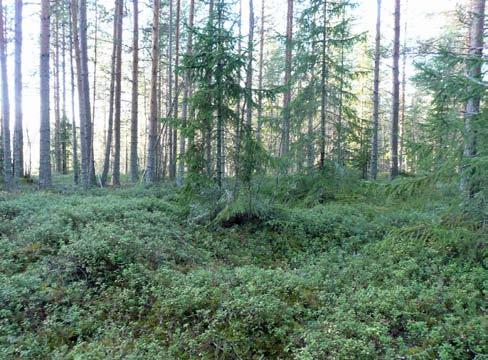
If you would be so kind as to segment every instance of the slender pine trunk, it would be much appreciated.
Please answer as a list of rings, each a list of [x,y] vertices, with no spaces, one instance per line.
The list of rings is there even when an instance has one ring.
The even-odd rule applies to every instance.
[[[328,101],[327,84],[328,73],[327,60],[327,1],[324,1],[323,6],[323,25],[322,32],[321,55],[321,102],[320,125],[319,152],[320,152],[319,167],[320,170],[323,171],[325,167],[325,161],[326,153],[325,149],[326,143],[326,129]]]
[[[101,179],[102,186],[105,186],[107,182],[110,165],[111,153],[113,138],[114,106],[115,84],[116,63],[118,31],[118,18],[119,14],[118,5],[117,1],[114,12],[113,35],[112,53],[111,60],[111,73],[109,93],[109,108],[108,121],[106,133],[105,151],[104,156],[104,161]]]
[[[14,132],[13,149],[14,171],[14,177],[17,178],[24,176],[24,165],[23,142],[23,124],[22,101],[22,40],[23,42],[22,26],[23,0],[16,0],[15,7],[15,86],[15,121]]]
[[[370,175],[373,180],[377,180],[378,164],[378,143],[379,121],[379,96],[380,72],[381,28],[381,0],[377,0],[377,9],[376,32],[375,42],[374,65],[373,112],[372,140],[371,163],[371,173]]]
[[[286,88],[283,99],[283,122],[282,129],[281,152],[281,157],[285,157],[289,154],[290,140],[290,120],[291,84],[292,59],[293,39],[293,0],[288,0],[287,16],[286,37],[285,62],[285,70],[284,85]]]
[[[6,29],[6,25],[4,22],[5,16],[2,1],[0,0],[0,57],[1,79],[2,84],[1,88],[2,94],[2,134],[3,156],[4,180],[6,188],[9,189],[14,185],[11,157],[10,134],[10,110],[9,93],[7,71],[7,48]]]
[[[49,70],[49,61],[50,17],[50,0],[41,0],[41,32],[40,72],[40,113],[41,117],[40,136],[39,188],[44,189],[52,186],[51,173],[50,148],[50,112],[49,79],[50,75]]]
[[[64,0],[61,4],[62,28],[61,40],[62,58],[61,62],[62,74],[62,110],[61,127],[62,131],[61,136],[61,140],[62,174],[68,174],[68,133],[69,133],[66,109],[67,105],[66,100],[66,14],[66,10],[65,3]]]
[[[246,97],[247,95],[246,104],[246,126],[249,137],[252,126],[252,113],[253,109],[252,92],[253,68],[253,63],[254,29],[254,15],[253,0],[249,0],[249,23],[248,46],[248,59],[246,75]]]
[[[212,161],[212,131],[213,115],[211,112],[208,116],[202,136],[204,137],[205,151],[205,155],[206,173],[209,178],[212,176],[212,168],[213,170]],[[209,17],[210,27],[213,28],[214,8],[214,0],[209,0]],[[207,74],[207,80],[210,85],[212,78],[212,73],[210,70]]]
[[[139,60],[138,56],[139,48],[139,28],[138,19],[139,17],[138,0],[133,0],[133,48],[132,71],[132,91],[131,124],[130,158],[130,178],[132,183],[136,183],[139,177],[138,172],[138,66]]]
[[[393,61],[392,70],[393,81],[392,98],[392,113],[391,136],[391,153],[390,174],[391,180],[397,177],[399,173],[398,162],[398,147],[399,113],[399,61],[400,39],[400,0],[395,0],[394,27]]]
[[[147,159],[146,182],[151,183],[155,183],[157,179],[156,172],[157,165],[156,161],[157,143],[158,139],[157,128],[158,121],[157,117],[158,109],[157,93],[158,85],[158,73],[159,51],[159,0],[153,0],[153,7],[152,38],[152,57],[151,80],[151,94],[150,113],[148,137]]]
[[[73,160],[73,180],[75,185],[79,184],[80,169],[79,165],[78,148],[77,129],[75,109],[75,77],[73,59],[74,44],[74,40],[72,18],[72,4],[73,3],[69,2],[68,9],[68,15],[67,15],[69,23],[68,25],[69,31],[69,39],[70,71],[71,93],[71,106],[72,128],[72,138]]]
[[[336,147],[337,153],[337,160],[338,164],[343,165],[344,161],[343,154],[343,101],[344,75],[344,60],[344,28],[341,33],[341,41],[340,60],[339,99],[338,119],[337,124],[337,143]],[[342,13],[342,24],[346,23],[345,22],[345,10],[343,6]]]
[[[239,159],[240,153],[242,136],[241,135],[242,129],[241,106],[241,97],[239,96],[237,100],[236,107],[236,121],[235,132],[234,159],[234,170],[236,181],[234,192],[234,197],[237,193],[239,188],[239,181],[238,181],[240,169],[240,163]],[[242,0],[239,0],[239,9],[238,32],[238,54],[241,55],[242,53]]]
[[[169,15],[168,38],[168,65],[167,72],[168,76],[167,91],[168,91],[167,98],[168,119],[174,119],[174,107],[173,109],[174,93],[173,94],[174,85],[173,79],[174,73],[173,64],[174,52],[173,54],[174,48],[173,49],[174,38],[173,34],[174,28],[174,0],[169,0]],[[173,164],[175,155],[173,152],[173,141],[174,137],[173,134],[174,128],[171,122],[168,126],[168,137],[167,149],[169,157],[168,170],[169,179],[173,179]]]
[[[61,139],[61,120],[60,97],[60,90],[59,61],[60,57],[59,44],[59,19],[60,15],[59,8],[59,2],[56,0],[54,4],[54,40],[53,44],[54,50],[53,73],[54,77],[54,116],[55,120],[54,133],[54,140],[55,170],[58,174],[62,172],[62,162]]]
[[[261,1],[261,11],[260,34],[259,57],[259,64],[258,87],[258,114],[256,134],[257,141],[260,142],[262,134],[261,134],[263,118],[263,78],[264,56],[264,37],[265,15],[265,1]]]
[[[121,95],[122,57],[122,52],[123,6],[123,0],[117,0],[118,15],[117,20],[117,36],[115,40],[117,44],[116,51],[115,80],[115,90],[114,105],[115,109],[114,120],[114,153],[113,176],[113,186],[120,186],[120,168],[121,146]]]
[[[402,69],[401,92],[401,100],[400,121],[399,128],[400,126],[399,161],[399,171],[402,171],[402,169],[406,169],[407,164],[405,158],[406,157],[405,150],[405,141],[406,125],[405,121],[406,109],[406,74],[407,52],[407,24],[408,26],[407,18],[405,18],[404,27],[402,57]],[[408,5],[408,0],[406,2]]]
[[[189,100],[191,97],[191,74],[190,69],[186,69],[184,76],[184,89],[182,107],[182,129],[186,129],[188,121],[188,114]],[[178,166],[177,185],[182,187],[184,178],[185,166],[185,158],[184,158],[186,150],[186,135],[182,130],[180,137],[179,149],[180,155]],[[192,55],[193,35],[194,18],[195,0],[190,0],[190,5],[188,21],[187,25],[189,30],[187,43],[186,56],[189,57]]]
[[[222,92],[223,80],[223,65],[222,60],[220,57],[218,60],[215,76],[217,91],[216,98],[217,106],[217,111],[216,156],[216,169],[217,185],[222,190],[223,178],[222,155],[223,151],[223,96]],[[217,53],[222,55],[222,30],[223,24],[222,13],[223,11],[221,2],[219,2],[217,8],[217,37],[219,40],[217,44]]]
[[[173,102],[171,105],[174,110],[174,118],[176,122],[178,120],[179,104],[179,78],[178,74],[179,70],[180,35],[180,25],[181,7],[180,0],[176,0],[176,13],[175,40],[175,55],[174,78],[174,97]],[[173,130],[172,148],[171,152],[173,155],[172,162],[170,165],[171,169],[170,176],[172,180],[176,178],[178,151],[177,145],[178,139],[177,133],[178,135],[177,127],[174,125]]]

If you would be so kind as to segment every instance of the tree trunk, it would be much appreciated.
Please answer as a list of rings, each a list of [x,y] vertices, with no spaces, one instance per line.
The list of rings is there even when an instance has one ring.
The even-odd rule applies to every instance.
[[[113,186],[120,186],[120,168],[121,146],[121,87],[122,65],[122,35],[123,27],[122,29],[123,19],[123,0],[117,0],[118,15],[117,20],[117,36],[115,40],[117,44],[115,72],[115,92],[114,105],[115,109],[114,124],[114,154],[113,177]]]
[[[291,90],[292,50],[293,46],[292,42],[293,30],[293,0],[288,0],[286,36],[285,65],[285,73],[284,84],[286,88],[283,100],[283,120],[282,133],[281,156],[287,156],[289,151],[290,141],[290,112]]]
[[[131,131],[130,154],[130,176],[132,184],[138,182],[138,54],[139,48],[138,7],[138,0],[133,0],[133,50],[132,73],[132,96],[131,119]]]
[[[236,109],[236,131],[235,139],[234,170],[236,178],[238,180],[239,170],[240,166],[239,162],[239,158],[241,145],[241,132],[242,128],[241,109],[241,97],[239,96],[237,100]],[[241,55],[242,53],[242,0],[239,0],[239,9],[238,32],[238,54]],[[236,195],[238,190],[239,184],[236,180],[236,185],[234,191]]]
[[[87,33],[86,0],[76,0],[72,0],[72,5],[73,19],[72,19],[75,55],[77,67],[79,102],[80,130],[81,156],[81,175],[83,188],[88,189],[93,183],[93,170],[92,143],[91,116],[89,83],[88,74]],[[78,17],[79,19],[79,30],[78,27]]]
[[[262,120],[263,114],[263,78],[264,56],[264,36],[265,14],[265,1],[261,1],[261,14],[260,33],[259,64],[258,87],[258,114],[256,135],[257,141],[260,142],[261,140],[261,133],[263,118]]]
[[[10,110],[9,95],[7,71],[7,40],[5,36],[6,32],[6,25],[4,22],[4,8],[1,0],[0,1],[0,58],[2,89],[2,134],[3,156],[4,180],[6,188],[9,189],[13,186],[13,178],[11,157],[10,134]]]
[[[15,112],[15,119],[13,147],[14,173],[14,178],[19,178],[24,175],[23,134],[22,94],[22,22],[23,0],[16,0],[15,7]]]
[[[175,45],[175,56],[174,79],[175,83],[174,90],[174,99],[171,105],[174,109],[174,116],[173,116],[176,121],[178,120],[178,113],[179,107],[178,103],[179,95],[179,80],[178,75],[179,59],[179,55],[180,47],[179,49],[180,39],[180,21],[181,7],[180,0],[176,0],[176,14]],[[176,170],[178,154],[177,143],[178,138],[177,135],[177,129],[176,125],[173,129],[172,149],[171,152],[173,155],[172,162],[170,165],[171,170],[170,175],[171,180],[176,178]]]
[[[66,104],[67,106],[66,99],[66,18],[65,20],[66,13],[65,2],[63,1],[61,6],[62,12],[62,39],[61,43],[62,53],[62,114],[61,124],[62,134],[61,142],[62,162],[62,173],[66,175],[68,172],[68,132],[69,132],[67,119]]]
[[[252,97],[252,88],[253,66],[254,26],[254,11],[253,0],[249,0],[249,24],[248,43],[247,48],[248,54],[245,85],[245,122],[244,127],[243,137],[246,155],[248,157],[253,155],[249,153],[251,149],[252,125],[252,112],[253,108]],[[250,172],[252,171],[247,164],[242,164],[244,165],[240,171],[244,173],[244,177],[246,180],[250,180],[251,176]],[[234,195],[235,197],[239,188],[239,182],[240,174],[236,173],[236,181]],[[247,158],[244,163],[248,163],[252,159]],[[246,185],[250,185],[249,181]],[[237,159],[240,154],[237,154]]]
[[[248,46],[248,61],[246,75],[246,90],[247,94],[246,105],[247,103],[246,112],[246,127],[248,132],[247,136],[250,136],[250,132],[252,124],[252,88],[253,66],[253,53],[254,31],[254,15],[253,0],[249,0],[249,23]]]
[[[223,67],[222,60],[219,58],[215,75],[217,91],[217,117],[216,159],[216,168],[217,184],[220,190],[222,189],[223,177],[222,156],[223,144],[223,101],[222,97],[223,75]],[[217,22],[218,32],[217,36],[219,40],[217,44],[217,53],[222,55],[222,32],[223,22],[222,15],[223,9],[220,1],[217,8]]]
[[[314,129],[313,122],[315,109],[308,103],[307,116],[307,162],[308,172],[312,172],[314,168],[315,158],[314,135]],[[313,67],[311,73],[310,80],[312,81],[315,77],[315,72]]]
[[[338,164],[342,165],[344,164],[343,153],[343,127],[342,123],[343,109],[343,98],[344,76],[344,30],[341,30],[341,39],[340,62],[339,99],[339,103],[337,127],[337,143],[336,147],[337,151],[337,160]],[[346,23],[345,22],[345,11],[343,7],[342,12],[342,24]]]
[[[69,12],[68,17],[69,25],[70,61],[71,92],[71,105],[72,127],[72,137],[73,159],[73,180],[75,185],[79,185],[79,167],[78,148],[77,131],[77,127],[75,117],[75,84],[74,75],[73,56],[74,38],[73,34],[72,13],[72,4],[73,3],[69,2]]]
[[[61,133],[61,124],[60,101],[60,87],[59,64],[59,19],[60,15],[59,10],[59,2],[55,0],[54,17],[55,15],[54,24],[54,43],[53,41],[54,51],[53,71],[54,79],[54,116],[55,120],[54,133],[54,144],[55,166],[55,171],[60,174],[62,170]]]
[[[406,164],[405,143],[404,139],[405,137],[405,130],[406,126],[405,122],[406,108],[406,74],[407,52],[407,17],[405,17],[404,28],[403,40],[402,59],[402,69],[401,92],[401,103],[400,126],[399,161],[399,171],[406,170],[407,162]],[[408,0],[407,0],[406,4],[408,4]]]
[[[328,73],[326,53],[327,45],[327,1],[324,1],[323,6],[323,18],[321,58],[321,103],[320,126],[319,152],[320,152],[319,168],[323,171],[325,167],[325,156],[326,134],[326,128],[327,112],[328,104],[327,83]]]
[[[114,12],[113,41],[112,47],[111,66],[111,73],[109,95],[109,110],[107,130],[104,159],[103,169],[101,179],[102,186],[105,186],[107,182],[110,165],[111,151],[112,147],[113,133],[114,107],[115,81],[117,49],[118,45],[118,28],[119,6],[117,1]]]
[[[81,123],[84,130],[82,146],[84,143],[85,149],[86,176],[85,183],[85,187],[87,188],[94,184],[94,171],[92,131],[90,99],[89,82],[88,57],[87,32],[87,17],[86,0],[80,0],[79,13],[79,34],[81,70],[81,81],[83,96],[83,104],[81,112],[84,116],[80,116]]]
[[[150,112],[147,157],[147,167],[146,182],[151,183],[155,183],[157,179],[156,175],[156,156],[158,136],[157,131],[158,117],[157,119],[158,108],[157,94],[158,84],[158,73],[159,51],[159,0],[154,0],[153,5],[152,41],[152,57],[151,80],[151,95]]]
[[[202,137],[204,137],[205,149],[205,153],[206,173],[208,177],[212,177],[212,167],[213,169],[212,162],[212,119],[213,113],[206,120],[205,128],[203,132]],[[214,7],[214,0],[209,0],[209,20],[213,27]],[[209,85],[212,80],[212,73],[210,72],[207,74]]]
[[[96,102],[96,98],[97,82],[96,84],[97,76],[98,52],[98,32],[99,28],[98,9],[98,0],[95,0],[94,3],[95,12],[94,37],[94,45],[93,68],[93,81],[92,100],[92,104],[91,117],[94,123],[95,115]],[[92,130],[92,137],[93,135],[93,128]]]
[[[50,0],[41,0],[41,18],[40,65],[40,113],[41,117],[40,132],[40,145],[39,180],[39,187],[43,189],[50,187],[52,185],[51,178],[50,145],[50,110],[49,79],[50,75],[49,70],[49,50],[50,28]]]
[[[473,128],[473,120],[479,115],[480,109],[480,103],[481,99],[479,93],[473,93],[473,89],[470,85],[468,89],[469,98],[466,105],[465,120],[464,129],[465,135],[463,156],[465,161],[469,162],[463,166],[463,175],[461,179],[461,189],[468,198],[472,198],[477,190],[475,185],[471,179],[471,168],[469,161],[476,156],[477,152],[476,145],[477,141],[476,132]],[[485,8],[485,0],[472,0],[472,19],[470,31],[470,36],[469,57],[467,69],[468,79],[482,81],[482,60],[484,41],[483,42],[484,30]]]
[[[186,69],[184,77],[184,89],[182,107],[182,128],[185,129],[188,121],[188,106],[189,98],[191,98],[192,89],[191,88],[191,73],[189,69]],[[180,138],[180,160],[178,166],[177,186],[183,186],[185,159],[184,159],[186,144],[186,136],[182,131]],[[189,31],[188,36],[186,54],[189,58],[192,54],[193,36],[194,16],[195,4],[195,0],[190,0],[190,5],[188,21],[188,27]]]
[[[400,39],[400,0],[395,0],[394,27],[393,63],[392,70],[393,81],[392,100],[392,113],[391,136],[391,153],[390,176],[392,180],[397,177],[399,173],[398,164],[398,141],[399,119],[399,61]]]
[[[169,148],[168,133],[168,124],[163,124],[160,120],[165,112],[168,115],[171,108],[170,104],[169,95],[166,101],[166,108],[163,112],[163,104],[162,97],[163,91],[162,89],[164,81],[163,76],[164,72],[163,69],[162,54],[160,50],[159,57],[159,62],[160,66],[158,70],[157,91],[157,114],[156,116],[158,120],[157,130],[158,134],[156,154],[156,179],[166,178],[167,164]],[[160,135],[164,132],[164,136]]]
[[[95,14],[95,21],[94,44],[93,73],[93,90],[92,94],[93,98],[93,105],[90,112],[89,89],[88,90],[88,101],[87,108],[89,112],[90,118],[90,124],[89,122],[90,130],[90,167],[89,171],[90,177],[90,185],[97,185],[95,166],[94,151],[94,131],[95,113],[96,93],[97,65],[98,43],[98,0],[94,0]],[[87,74],[87,80],[89,77]]]
[[[376,33],[375,43],[374,66],[374,79],[373,102],[373,115],[372,138],[371,167],[371,177],[374,181],[377,179],[378,165],[378,142],[379,120],[379,97],[380,71],[381,31],[381,0],[377,0],[377,10]]]
[[[167,97],[167,111],[169,120],[174,118],[173,106],[172,105],[174,100],[173,87],[173,74],[174,76],[173,67],[173,28],[174,24],[173,19],[174,13],[173,0],[169,0],[169,14],[168,37],[168,63],[167,74],[168,78],[167,85],[168,92]],[[173,126],[170,122],[168,125],[168,135],[167,150],[169,154],[168,174],[170,179],[173,179],[172,167],[173,163],[173,159],[175,154],[173,154]]]

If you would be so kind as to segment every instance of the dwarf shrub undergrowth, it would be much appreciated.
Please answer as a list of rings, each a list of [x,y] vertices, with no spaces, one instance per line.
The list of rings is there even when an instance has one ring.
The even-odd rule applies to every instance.
[[[3,196],[0,200],[0,359],[116,359],[376,359],[380,358],[457,359],[481,358],[488,353],[488,324],[486,317],[487,264],[486,229],[463,221],[442,198],[430,201],[387,198],[349,197],[331,201],[328,195],[318,202],[310,201],[309,195],[300,193],[301,202],[270,196],[254,204],[252,216],[248,217],[246,196],[228,204],[215,218],[202,223],[194,220],[199,214],[211,211],[211,204],[182,200],[173,188],[135,188],[114,190],[97,190],[87,193],[25,193]],[[281,186],[279,196],[289,197],[303,191],[295,187],[288,192]]]

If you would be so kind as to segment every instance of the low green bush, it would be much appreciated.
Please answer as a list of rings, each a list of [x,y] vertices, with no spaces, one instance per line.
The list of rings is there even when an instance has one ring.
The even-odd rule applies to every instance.
[[[217,215],[200,223],[193,216],[218,208],[202,195],[197,202],[189,203],[172,189],[139,187],[132,189],[96,190],[86,193],[26,193],[0,198],[0,359],[108,359],[388,359],[392,358],[447,359],[481,358],[488,353],[488,323],[486,319],[487,265],[486,228],[466,219],[465,209],[453,207],[451,199],[439,197],[432,201],[414,197],[410,199],[342,196],[315,205],[303,200],[294,201],[264,196],[250,205],[245,195],[228,202]]]

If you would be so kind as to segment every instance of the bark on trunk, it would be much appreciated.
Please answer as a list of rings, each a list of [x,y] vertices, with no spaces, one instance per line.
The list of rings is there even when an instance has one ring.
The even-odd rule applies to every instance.
[[[86,0],[72,0],[72,20],[75,54],[77,68],[80,128],[81,160],[81,178],[83,188],[88,189],[93,183],[93,168],[92,145],[91,115],[89,83],[88,74],[87,33]],[[78,26],[78,18],[79,20],[79,29]]]
[[[133,0],[133,48],[132,71],[132,96],[131,119],[131,131],[130,154],[130,176],[132,184],[138,182],[138,54],[139,48],[138,7],[138,0]]]
[[[157,179],[156,174],[157,166],[156,159],[157,143],[158,139],[157,128],[158,121],[157,117],[158,109],[157,93],[158,87],[158,73],[159,51],[159,0],[153,0],[153,7],[152,42],[152,58],[151,81],[151,94],[150,113],[148,137],[147,164],[146,182],[151,183],[155,183]]]
[[[263,119],[262,120],[263,114],[263,78],[264,56],[264,36],[265,14],[265,1],[261,1],[261,14],[260,33],[259,64],[258,87],[258,114],[256,134],[257,141],[260,142],[261,140],[261,131]]]
[[[186,69],[184,77],[184,89],[182,107],[182,128],[185,129],[188,122],[188,109],[189,105],[188,103],[191,96],[191,73],[189,69]],[[177,185],[182,187],[184,178],[185,166],[185,160],[184,158],[186,150],[186,135],[182,132],[180,137],[180,141],[179,146],[180,158],[178,166]],[[193,35],[194,18],[195,0],[190,0],[190,5],[188,21],[187,25],[189,30],[187,43],[187,47],[186,54],[188,58],[192,55]]]
[[[50,102],[49,89],[49,50],[50,28],[50,0],[41,0],[41,17],[40,66],[40,113],[41,117],[40,132],[40,150],[39,187],[43,189],[52,186],[51,177],[50,146],[50,111],[49,106]]]
[[[390,176],[392,180],[397,177],[399,173],[398,166],[398,141],[399,119],[399,61],[400,39],[400,0],[395,0],[394,27],[393,63],[392,70],[393,77],[392,104],[392,113],[391,136],[391,153]]]
[[[406,126],[405,122],[406,108],[406,74],[407,52],[407,29],[408,23],[406,17],[404,24],[403,42],[402,57],[402,69],[401,92],[401,109],[399,129],[400,134],[399,147],[399,170],[400,172],[407,167],[405,149],[405,134]],[[406,4],[408,4],[408,0],[407,0]]]
[[[468,163],[464,165],[463,174],[461,181],[461,189],[465,194],[469,198],[473,197],[477,190],[476,185],[471,178],[471,168],[468,162],[477,155],[476,142],[477,144],[476,132],[473,128],[473,119],[480,114],[480,103],[481,99],[479,93],[474,94],[472,86],[469,86],[468,91],[470,97],[467,102],[466,106],[464,130],[465,131],[464,156],[464,160]],[[482,60],[484,41],[483,42],[485,11],[485,0],[473,0],[472,5],[472,20],[470,32],[470,40],[469,57],[467,69],[468,78],[481,81],[482,73]]]
[[[212,172],[213,168],[212,163],[212,120],[213,114],[210,114],[206,121],[205,128],[202,135],[204,137],[205,149],[205,153],[206,173],[209,178],[212,176]],[[214,7],[214,0],[209,0],[209,21],[213,27]],[[212,73],[210,70],[207,74],[207,80],[210,84],[212,77]]]
[[[174,90],[174,97],[173,102],[171,105],[174,109],[174,116],[173,116],[176,121],[178,120],[179,101],[179,79],[178,75],[179,59],[179,55],[180,47],[179,49],[180,39],[180,21],[181,7],[180,0],[177,0],[176,5],[176,13],[175,44],[175,56],[174,79],[175,83]],[[176,125],[173,129],[172,149],[171,152],[173,155],[172,162],[170,165],[171,169],[170,176],[172,180],[176,178],[177,165],[178,151],[177,144],[178,138],[177,133],[178,133]]]
[[[68,142],[68,126],[66,108],[66,42],[66,10],[65,5],[66,5],[63,1],[61,6],[62,14],[62,39],[61,43],[62,53],[62,114],[61,124],[62,134],[61,142],[62,160],[62,174],[68,174],[68,148],[67,150]]]
[[[247,94],[246,105],[247,103],[246,112],[246,127],[248,132],[247,136],[250,136],[250,132],[252,125],[252,88],[253,66],[253,59],[254,25],[254,13],[253,0],[249,0],[249,23],[248,46],[248,61],[246,75],[246,90]]]
[[[68,23],[69,30],[70,56],[71,98],[71,106],[72,128],[72,138],[73,160],[73,180],[75,185],[79,185],[79,177],[80,173],[78,151],[77,128],[75,110],[75,83],[73,59],[74,43],[73,29],[72,18],[72,4],[70,1],[69,6]]]
[[[3,156],[3,165],[4,170],[3,172],[5,185],[8,190],[13,186],[13,178],[11,157],[10,134],[10,109],[7,70],[7,57],[6,53],[7,41],[5,37],[6,30],[6,26],[4,22],[4,14],[2,1],[0,0],[0,60],[2,88],[2,134]]]
[[[174,27],[173,19],[174,13],[173,0],[169,0],[169,15],[168,38],[168,64],[167,73],[168,78],[167,89],[168,93],[167,100],[167,111],[169,119],[173,119],[174,111],[172,104],[174,99],[173,88],[173,74],[174,76],[173,67],[173,44],[174,40],[173,35],[173,25]],[[172,179],[173,178],[172,167],[174,155],[173,150],[173,125],[169,123],[168,128],[168,134],[167,151],[169,156],[168,171],[169,178]]]
[[[240,167],[239,161],[239,157],[241,145],[241,132],[242,128],[241,107],[241,97],[237,98],[236,111],[236,124],[235,128],[236,136],[235,134],[234,157],[234,172],[237,180],[238,180],[239,171]],[[238,32],[238,54],[241,55],[242,53],[242,0],[239,0],[239,9]],[[236,181],[234,192],[236,195],[239,187],[238,181]]]
[[[336,146],[337,154],[337,160],[338,164],[342,165],[344,164],[343,159],[343,123],[343,98],[344,76],[344,30],[341,33],[341,39],[340,62],[340,69],[339,92],[339,107],[338,111],[337,132],[337,142]],[[346,22],[345,21],[345,11],[343,7],[342,12],[342,23]]]
[[[118,33],[118,18],[119,14],[118,7],[118,2],[114,11],[113,41],[112,53],[111,60],[111,73],[109,93],[109,109],[106,140],[105,147],[104,161],[102,174],[101,179],[102,186],[105,186],[107,182],[110,165],[111,151],[112,147],[113,135],[114,105],[115,84],[116,60],[118,41],[117,43]]]
[[[372,138],[371,167],[371,177],[373,180],[377,180],[378,164],[378,142],[379,120],[379,91],[380,77],[379,79],[380,72],[381,28],[381,0],[377,0],[377,9],[376,32],[375,44],[374,67],[374,78],[373,101],[373,115]]]
[[[19,178],[24,175],[23,142],[23,125],[22,102],[22,42],[23,38],[22,31],[22,22],[23,0],[16,0],[15,7],[15,119],[13,149],[14,171],[14,177]]]
[[[114,155],[113,178],[113,186],[120,186],[120,168],[121,146],[121,87],[122,65],[122,36],[123,14],[123,0],[117,0],[118,15],[117,20],[117,36],[115,40],[117,44],[115,74],[115,90],[114,105],[115,109],[114,124]]]
[[[326,130],[327,112],[328,104],[327,83],[328,73],[327,60],[326,56],[327,44],[327,1],[324,1],[323,8],[323,25],[322,32],[321,73],[321,102],[320,125],[320,130],[319,149],[320,154],[319,167],[322,172],[325,167],[325,162]]]
[[[291,90],[291,78],[292,56],[292,50],[293,46],[292,42],[293,30],[293,0],[288,0],[287,16],[286,39],[285,62],[285,73],[284,84],[286,88],[283,100],[283,118],[282,133],[281,156],[287,156],[289,151],[290,141],[290,112]]]
[[[223,66],[222,61],[223,60],[219,59],[217,66],[215,77],[216,81],[216,86],[218,90],[217,99],[217,113],[216,156],[216,168],[217,184],[220,190],[221,188],[222,190],[223,176],[222,155],[223,151],[223,110],[222,95],[221,91],[223,84],[222,85],[223,77]],[[218,33],[217,35],[218,39],[222,38],[221,34],[223,25],[222,12],[223,11],[221,2],[219,3],[217,9],[217,21]],[[222,55],[222,47],[221,40],[219,40],[217,47],[217,53]]]
[[[61,134],[61,123],[60,100],[60,87],[59,64],[59,4],[57,0],[54,5],[54,14],[55,18],[54,23],[54,42],[53,40],[54,52],[53,70],[54,80],[54,116],[55,120],[54,139],[55,171],[60,174],[62,170]]]

